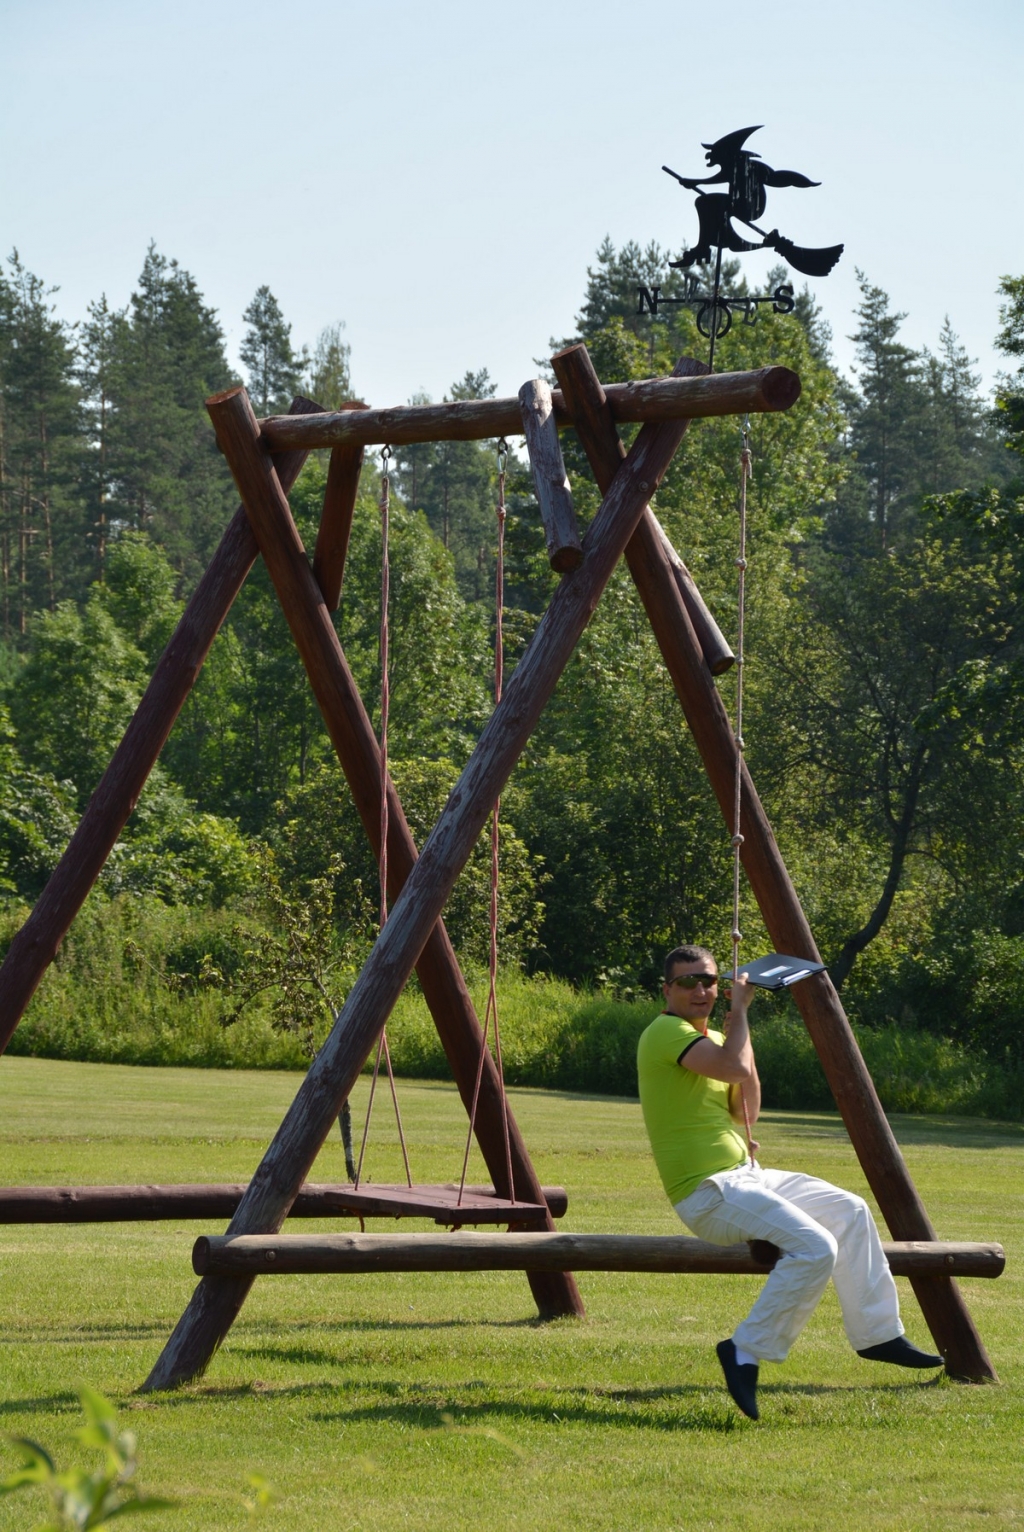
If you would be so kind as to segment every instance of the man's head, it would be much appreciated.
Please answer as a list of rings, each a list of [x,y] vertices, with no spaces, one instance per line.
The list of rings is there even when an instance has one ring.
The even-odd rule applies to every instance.
[[[718,996],[718,970],[714,956],[706,948],[688,944],[677,947],[667,954],[665,961],[663,993],[669,1013],[695,1023],[707,1022]]]

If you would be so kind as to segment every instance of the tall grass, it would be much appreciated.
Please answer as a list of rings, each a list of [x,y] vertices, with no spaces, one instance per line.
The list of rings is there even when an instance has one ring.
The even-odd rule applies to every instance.
[[[127,895],[112,900],[90,897],[7,1048],[12,1054],[91,1062],[224,1068],[304,1068],[306,1060],[295,1036],[273,1030],[267,1010],[254,1005],[228,1026],[233,1007],[226,997],[193,983],[205,953],[213,953],[221,963],[230,962],[230,930],[233,917],[227,913],[167,905],[156,899]],[[0,918],[0,946],[4,950],[27,912],[9,905]]]

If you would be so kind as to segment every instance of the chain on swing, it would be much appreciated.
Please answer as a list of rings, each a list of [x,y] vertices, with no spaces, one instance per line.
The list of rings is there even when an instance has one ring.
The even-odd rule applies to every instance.
[[[488,1030],[493,1019],[494,1049],[497,1072],[509,1200],[516,1201],[512,1162],[508,1109],[505,1089],[496,991],[498,950],[498,913],[500,857],[500,796],[492,807],[489,928],[489,987],[457,1204],[461,1205],[474,1133],[487,1047]],[[496,706],[501,700],[503,680],[503,609],[504,545],[506,514],[506,474],[509,452],[508,443],[502,438],[497,447],[498,482],[497,525],[497,551],[495,585],[495,647],[494,700]]]

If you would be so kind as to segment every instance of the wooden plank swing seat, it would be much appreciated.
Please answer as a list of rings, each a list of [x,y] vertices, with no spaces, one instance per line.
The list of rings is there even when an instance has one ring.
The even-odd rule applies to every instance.
[[[443,1235],[427,1234],[200,1236],[192,1249],[193,1270],[198,1274],[283,1274],[517,1270],[733,1274],[764,1275],[772,1269],[779,1253],[763,1242],[719,1246],[686,1236],[645,1236],[548,1233],[457,1233]],[[1005,1268],[1005,1254],[1000,1244],[936,1242],[891,1242],[882,1244],[893,1275],[950,1275],[997,1278]]]
[[[143,1387],[172,1388],[201,1375],[234,1322],[257,1275],[268,1271],[523,1269],[542,1317],[584,1313],[573,1269],[768,1271],[745,1247],[727,1252],[684,1238],[562,1235],[512,1114],[442,919],[448,896],[621,557],[627,563],[730,832],[737,765],[734,735],[713,680],[734,660],[695,584],[649,507],[692,418],[787,410],[800,396],[799,378],[785,367],[711,376],[703,363],[683,360],[671,377],[603,387],[583,346],[572,346],[551,359],[558,387],[528,383],[519,397],[378,410],[359,405],[335,413],[298,399],[289,414],[258,422],[242,388],[209,399],[210,417],[242,502],[168,644],[146,692],[63,857],[0,967],[0,1052],[8,1041],[127,820],[256,555],[263,557],[375,856],[386,850],[388,921],[248,1187],[45,1189],[43,1200],[73,1220],[100,1207],[166,1208],[188,1191],[217,1200],[231,1219],[226,1236],[200,1242],[201,1281]],[[563,577],[419,856],[393,783],[385,781],[387,816],[381,814],[381,752],[330,615],[339,599],[364,447],[514,435],[526,436],[550,560]],[[414,967],[467,1113],[479,1094],[473,1129],[494,1189],[468,1188],[474,1218],[529,1227],[509,1234],[281,1236],[288,1216],[363,1216],[351,1201],[355,1189],[312,1187],[305,1181]],[[865,1175],[895,1242],[886,1247],[894,1270],[905,1271],[951,1376],[981,1380],[996,1376],[953,1275],[998,1275],[1000,1248],[940,1244],[899,1150],[834,987],[824,971],[792,988]],[[816,945],[748,771],[742,766],[742,862],[775,949],[818,959]],[[310,449],[332,449],[323,515],[312,567],[285,498]],[[556,432],[574,426],[604,500],[580,539]],[[449,1224],[454,1189],[362,1184],[358,1194],[374,1201],[374,1216],[414,1213]],[[626,421],[642,425],[627,453],[615,427]],[[300,1268],[296,1238],[307,1252],[301,1259],[336,1263]]]
[[[430,1218],[444,1226],[511,1223],[544,1229],[550,1218],[564,1217],[568,1201],[564,1187],[542,1186],[544,1202],[514,1201],[498,1196],[493,1187],[467,1184],[460,1199],[457,1183],[410,1186],[363,1181],[357,1189],[351,1184],[303,1184],[289,1211],[288,1218],[382,1217],[403,1218]],[[247,1188],[245,1183],[208,1184],[0,1188],[0,1224],[121,1222],[232,1218]]]

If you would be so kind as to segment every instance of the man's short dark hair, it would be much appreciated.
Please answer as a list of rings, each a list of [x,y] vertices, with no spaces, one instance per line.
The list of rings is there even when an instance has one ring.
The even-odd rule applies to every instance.
[[[668,981],[675,966],[681,963],[709,962],[717,969],[717,963],[713,954],[705,947],[689,944],[685,944],[676,947],[666,955],[664,963],[664,980]]]

